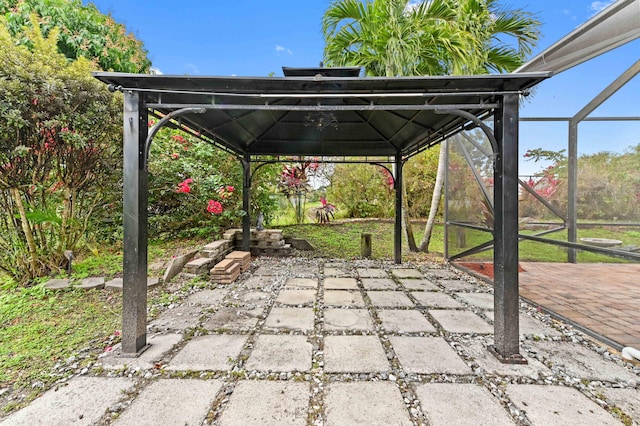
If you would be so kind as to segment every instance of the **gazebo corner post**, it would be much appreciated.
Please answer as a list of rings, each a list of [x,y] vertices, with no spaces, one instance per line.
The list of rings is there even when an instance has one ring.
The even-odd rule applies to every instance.
[[[147,320],[147,299],[148,207],[148,173],[145,162],[145,143],[148,131],[148,112],[140,92],[124,91],[123,162],[124,196],[123,204],[124,220],[123,269],[123,311],[122,334],[122,356],[136,356],[147,348],[146,332]]]
[[[395,173],[394,179],[395,189],[395,212],[394,235],[394,260],[396,264],[402,264],[402,209],[403,205],[402,194],[402,166],[403,168],[402,156],[399,151],[395,156],[395,161],[394,165]]]
[[[519,98],[517,94],[504,94],[502,105],[496,112],[494,126],[498,150],[494,167],[494,308],[495,315],[494,326],[494,347],[490,350],[502,363],[523,364],[528,362],[519,354],[519,315],[518,238],[518,144]]]
[[[243,171],[243,190],[242,194],[243,200],[243,211],[246,213],[243,217],[242,226],[243,230],[242,235],[242,250],[248,252],[250,251],[250,230],[251,226],[250,203],[250,194],[252,177],[251,174],[251,161],[250,154],[246,153],[241,160]]]

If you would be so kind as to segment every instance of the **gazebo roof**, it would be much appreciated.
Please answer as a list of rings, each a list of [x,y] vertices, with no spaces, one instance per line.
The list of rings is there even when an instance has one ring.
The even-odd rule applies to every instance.
[[[455,112],[465,111],[481,119],[488,117],[500,106],[502,95],[510,93],[526,93],[529,88],[549,77],[550,73],[528,73],[495,75],[376,78],[345,76],[357,74],[357,68],[317,69],[285,68],[286,77],[228,77],[149,75],[97,72],[94,76],[117,90],[144,92],[145,105],[157,116],[163,116],[184,108],[194,108],[183,112],[179,119],[181,126],[202,138],[239,155],[261,156],[265,155],[284,156],[306,155],[321,156],[408,156],[440,142],[470,124],[470,119]]]

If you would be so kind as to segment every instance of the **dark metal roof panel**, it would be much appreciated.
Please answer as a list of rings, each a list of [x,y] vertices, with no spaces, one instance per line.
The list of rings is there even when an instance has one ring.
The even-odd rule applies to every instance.
[[[533,73],[455,77],[449,76],[386,78],[324,77],[225,77],[146,75],[99,72],[94,74],[96,78],[121,90],[133,90],[143,92],[146,104],[155,114],[164,115],[184,107],[201,107],[205,112],[184,114],[180,120],[197,134],[239,154],[264,155],[391,156],[399,151],[404,155],[409,155],[423,147],[432,145],[461,130],[470,120],[444,112],[449,109],[462,109],[480,117],[490,116],[504,93],[521,93],[548,77],[551,73]]]

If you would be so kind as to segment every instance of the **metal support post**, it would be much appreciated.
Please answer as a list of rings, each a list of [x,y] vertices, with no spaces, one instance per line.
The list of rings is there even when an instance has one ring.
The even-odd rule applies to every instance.
[[[578,167],[577,162],[578,152],[578,121],[572,119],[569,123],[568,142],[568,188],[567,221],[568,242],[573,243],[577,243],[577,177]],[[577,263],[577,250],[573,248],[568,248],[567,253],[567,259],[568,263]]]
[[[394,238],[394,259],[396,264],[402,264],[402,178],[402,157],[400,152],[398,152],[395,157],[395,161],[394,165],[395,173],[394,179],[395,185],[395,215]]]
[[[502,363],[527,363],[519,353],[519,292],[518,269],[518,118],[518,104],[519,100],[517,95],[508,94],[503,96],[503,106],[496,111],[494,128],[499,149],[494,168],[494,289],[494,337],[495,345],[491,350]]]
[[[250,154],[246,153],[241,161],[243,169],[243,208],[245,215],[243,218],[242,251],[250,251],[250,230],[251,226],[250,205],[251,175],[251,159]]]
[[[147,268],[148,232],[147,228],[148,184],[148,173],[145,166],[145,145],[148,129],[148,112],[143,102],[142,95],[138,92],[124,91],[124,140],[123,151],[124,189],[124,243],[123,266],[123,314],[122,337],[122,354],[134,356],[146,349],[147,303]]]

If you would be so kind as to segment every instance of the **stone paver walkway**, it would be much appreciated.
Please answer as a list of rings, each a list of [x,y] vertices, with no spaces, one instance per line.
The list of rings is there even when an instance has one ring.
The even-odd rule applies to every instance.
[[[525,262],[521,264],[526,272],[520,272],[520,290],[523,297],[552,311],[623,346],[640,347],[640,264],[582,264]]]
[[[3,419],[2,425],[243,425],[559,425],[595,425],[640,424],[640,367],[622,362],[618,356],[584,338],[582,334],[523,303],[521,310],[521,354],[530,362],[526,365],[502,365],[486,350],[493,342],[492,287],[464,274],[436,264],[404,265],[371,261],[340,261],[258,258],[234,285],[195,290],[182,304],[164,312],[149,324],[151,348],[137,358],[118,357],[116,352],[106,354],[86,375],[74,377],[32,402],[29,406]]]

